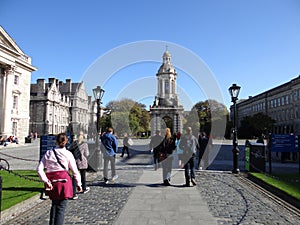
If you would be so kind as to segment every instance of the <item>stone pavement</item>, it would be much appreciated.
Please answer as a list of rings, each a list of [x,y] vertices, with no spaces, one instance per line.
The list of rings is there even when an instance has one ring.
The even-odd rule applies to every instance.
[[[118,225],[151,224],[186,224],[280,224],[284,225],[289,224],[299,224],[300,220],[300,215],[287,209],[268,197],[260,191],[248,186],[240,177],[227,172],[205,171],[198,171],[196,176],[197,186],[193,187],[183,187],[184,178],[182,170],[173,170],[171,182],[172,186],[166,187],[161,184],[161,170],[155,171],[151,167],[123,166],[118,168],[119,178],[117,182],[107,185],[103,183],[101,173],[89,173],[88,184],[91,189],[88,193],[80,195],[78,200],[69,200],[65,216],[65,224],[85,224],[89,225],[104,224]],[[36,205],[33,205],[31,209],[2,224],[28,224],[43,225],[48,224],[50,206],[51,202],[49,200],[45,200]]]

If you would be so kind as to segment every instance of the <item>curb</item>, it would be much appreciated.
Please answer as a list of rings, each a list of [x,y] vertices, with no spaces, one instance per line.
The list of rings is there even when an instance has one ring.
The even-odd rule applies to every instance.
[[[0,224],[3,224],[8,221],[16,217],[22,213],[33,207],[33,206],[38,204],[44,202],[45,200],[40,199],[41,194],[39,193],[30,198],[23,201],[1,212],[1,217]]]
[[[279,198],[283,200],[297,208],[300,209],[300,200],[297,199],[292,196],[291,196],[283,191],[271,185],[270,185],[262,180],[257,178],[254,176],[248,173],[247,173],[245,177],[251,181],[255,183],[273,194]]]

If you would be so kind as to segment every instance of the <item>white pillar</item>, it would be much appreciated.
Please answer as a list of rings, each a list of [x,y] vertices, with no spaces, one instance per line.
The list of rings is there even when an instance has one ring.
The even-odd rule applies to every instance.
[[[4,95],[3,102],[3,117],[2,115],[3,121],[2,126],[3,126],[1,130],[2,131],[2,135],[11,135],[12,130],[11,113],[12,108],[13,104],[13,98],[12,94],[13,88],[12,90],[14,79],[14,67],[11,66],[5,70],[4,80],[3,84],[5,93]]]
[[[0,134],[2,134],[4,130],[4,123],[5,119],[4,108],[5,92],[5,88],[6,88],[5,84],[6,82],[6,78],[5,74],[1,74],[0,81],[0,91],[1,95],[0,98]]]

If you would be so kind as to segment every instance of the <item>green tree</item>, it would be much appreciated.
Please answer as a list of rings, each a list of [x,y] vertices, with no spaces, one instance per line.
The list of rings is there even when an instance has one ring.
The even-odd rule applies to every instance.
[[[262,134],[266,134],[270,129],[271,131],[276,121],[270,117],[265,114],[261,113],[258,113],[252,116],[247,116],[242,119],[240,123],[240,126],[238,130],[238,134],[240,138],[251,138],[260,136]]]
[[[111,101],[105,106],[111,109],[110,119],[110,123],[114,128],[117,133],[122,136],[125,133],[136,135],[138,133],[143,132],[147,132],[149,129],[150,117],[149,113],[146,109],[145,105],[134,101],[130,99],[124,99],[117,101]]]
[[[228,111],[225,105],[221,103],[217,102],[219,101],[209,99],[205,101],[201,101],[195,104],[192,109],[187,118],[187,122],[184,126],[191,126],[194,130],[207,132],[205,133],[210,134],[215,137],[224,137],[225,134],[226,124],[228,120]],[[212,135],[211,133],[212,129],[214,133]],[[212,128],[213,125],[213,130]]]

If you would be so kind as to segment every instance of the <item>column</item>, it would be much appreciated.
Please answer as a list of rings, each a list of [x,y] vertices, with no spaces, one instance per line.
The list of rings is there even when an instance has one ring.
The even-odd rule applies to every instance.
[[[2,134],[4,130],[4,123],[5,119],[4,108],[5,92],[6,87],[5,85],[6,81],[6,77],[5,74],[0,74],[0,94],[1,92],[0,101],[0,134]]]
[[[4,89],[3,108],[3,117],[2,115],[3,120],[2,127],[1,131],[3,135],[11,135],[12,130],[11,113],[12,108],[13,104],[13,98],[12,94],[13,88],[12,90],[14,79],[14,73],[15,67],[11,66],[9,66],[5,71],[4,80],[3,79],[4,83],[3,82]]]

